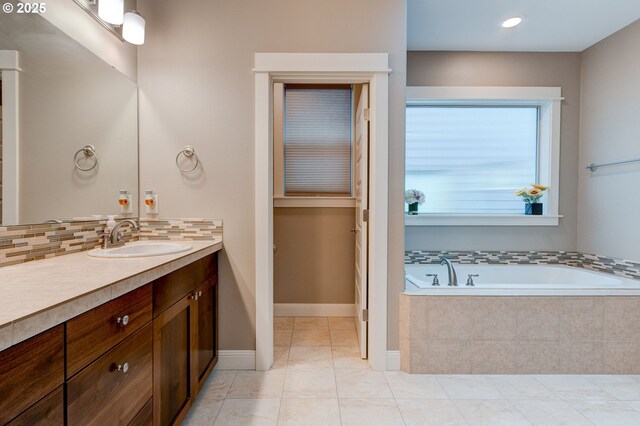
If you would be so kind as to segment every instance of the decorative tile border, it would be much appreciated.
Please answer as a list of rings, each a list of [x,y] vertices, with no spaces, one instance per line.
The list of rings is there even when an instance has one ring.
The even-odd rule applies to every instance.
[[[222,219],[216,219],[191,218],[173,219],[154,219],[144,218],[140,220],[140,240],[209,240],[222,237]]]
[[[8,226],[0,226],[0,267],[69,254],[92,249],[101,244],[106,220],[85,220],[54,223]],[[133,232],[127,227],[123,227],[123,238],[125,242],[138,240],[137,232]]]
[[[617,275],[634,279],[640,279],[640,263],[619,259],[576,252],[554,251],[405,251],[405,264],[438,264],[441,257],[446,257],[455,263],[466,264],[557,264],[583,268]]]

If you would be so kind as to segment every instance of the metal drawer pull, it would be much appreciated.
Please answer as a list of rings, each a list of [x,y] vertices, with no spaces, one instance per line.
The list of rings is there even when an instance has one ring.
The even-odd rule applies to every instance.
[[[126,326],[129,322],[129,316],[127,315],[122,316],[124,317],[118,317],[116,321],[117,323],[123,326]]]
[[[194,291],[194,293],[189,297],[192,299],[197,301],[202,295],[202,291]]]
[[[125,362],[126,363],[117,365],[117,371],[122,373],[125,374],[128,372],[129,368],[129,364]]]

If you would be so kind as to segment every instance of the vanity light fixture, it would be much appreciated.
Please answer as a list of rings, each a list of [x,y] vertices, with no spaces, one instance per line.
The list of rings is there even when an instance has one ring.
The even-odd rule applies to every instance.
[[[124,20],[122,30],[122,37],[128,42],[135,45],[140,45],[144,44],[145,32],[145,20],[137,11],[133,10],[131,11],[127,11],[124,15]]]
[[[113,25],[122,25],[124,16],[124,0],[98,0],[98,16],[104,21]]]
[[[504,28],[512,28],[518,25],[522,22],[522,18],[520,17],[512,17],[502,22],[501,26]]]

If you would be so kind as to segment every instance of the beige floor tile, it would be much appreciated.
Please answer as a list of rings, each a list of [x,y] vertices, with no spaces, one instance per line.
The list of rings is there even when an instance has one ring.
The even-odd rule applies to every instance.
[[[528,425],[530,424],[507,400],[458,400],[454,402],[456,406],[470,425],[505,426],[511,426]]]
[[[393,398],[391,391],[383,372],[374,371],[367,369],[336,369],[335,372],[338,390],[338,394],[340,398]]]
[[[277,330],[293,330],[294,327],[295,317],[274,317],[274,329]]]
[[[222,399],[214,400],[216,399],[205,399],[198,395],[198,397],[194,404],[190,409],[188,414],[183,424],[186,426],[212,426],[223,404],[224,400]]]
[[[495,376],[486,376],[489,383],[501,393],[503,397],[509,400],[550,400],[559,399],[558,396],[543,385],[534,376],[520,375],[499,375]]]
[[[278,426],[340,426],[340,413],[337,399],[283,399],[280,408],[278,420]]]
[[[326,330],[320,329],[294,329],[291,344],[293,346],[311,346],[315,347],[322,346],[330,346],[331,342],[328,327]]]
[[[274,330],[274,347],[289,347],[291,344],[292,335],[294,330]]]
[[[331,345],[334,347],[349,347],[358,346],[357,334],[356,334],[355,328],[351,330],[339,329],[331,329],[330,333],[331,341]]]
[[[536,377],[542,384],[555,393],[561,398],[567,400],[615,400],[615,398],[611,395],[581,376],[565,375],[540,375]]]
[[[560,400],[515,400],[510,402],[531,424],[538,426],[575,426],[592,425],[594,424],[572,407],[566,401]]]
[[[368,363],[366,359],[362,359],[359,347],[332,347],[334,368],[368,369]]]
[[[226,397],[229,390],[237,373],[236,371],[224,371],[214,370],[210,375],[200,393],[198,398],[215,399],[222,399]]]
[[[407,426],[458,426],[467,425],[466,421],[452,401],[448,400],[407,399],[396,399],[397,405]]]
[[[337,398],[336,384],[333,369],[315,369],[317,370],[297,371],[293,371],[287,370],[286,376],[284,384],[283,398]]]
[[[272,371],[242,371],[238,372],[228,393],[227,398],[238,399],[266,399],[281,398],[285,376],[285,370],[274,370]]]
[[[259,426],[269,426],[276,425],[280,406],[280,399],[226,399],[214,423],[215,426],[240,426],[244,425]]]
[[[621,401],[570,401],[569,403],[584,416],[597,425],[608,426],[635,426],[640,425],[640,413]]]
[[[326,317],[295,317],[295,322],[294,329],[299,330],[306,330],[311,329],[318,330],[316,329],[324,330],[328,330],[328,321]]]
[[[394,400],[390,399],[344,399],[339,401],[342,423],[343,426],[399,426],[405,424]]]
[[[638,401],[625,401],[627,405],[628,405],[633,408],[637,411],[640,412],[640,400]]]
[[[274,364],[273,365],[272,370],[279,369],[285,369],[287,366],[290,348],[286,347],[274,347],[274,356],[273,360]]]
[[[437,380],[451,399],[455,400],[460,399],[503,399],[502,395],[482,376],[460,375],[444,375],[440,376],[435,376]]]
[[[434,377],[428,375],[410,374],[398,371],[387,371],[385,374],[387,381],[395,398],[406,399],[416,398],[427,399],[449,399],[447,395]]]
[[[340,329],[347,330],[355,329],[355,317],[328,317],[328,322],[330,330],[336,330]]]
[[[597,386],[618,399],[627,401],[640,400],[640,377],[636,376],[599,375],[592,376],[585,376],[586,379]]]
[[[295,346],[290,349],[288,363],[287,365],[288,371],[292,371],[316,369],[332,369],[333,367],[332,351],[330,347],[317,347]]]

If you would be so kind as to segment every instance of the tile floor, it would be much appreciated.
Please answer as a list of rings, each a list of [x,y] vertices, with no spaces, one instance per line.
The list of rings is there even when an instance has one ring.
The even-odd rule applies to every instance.
[[[186,425],[294,425],[298,426],[311,425],[509,425],[640,425],[640,376],[574,375],[410,375],[397,371],[373,372],[359,356],[353,318],[296,317],[276,317],[274,324],[274,367],[268,372],[246,371],[214,371],[186,420]]]

